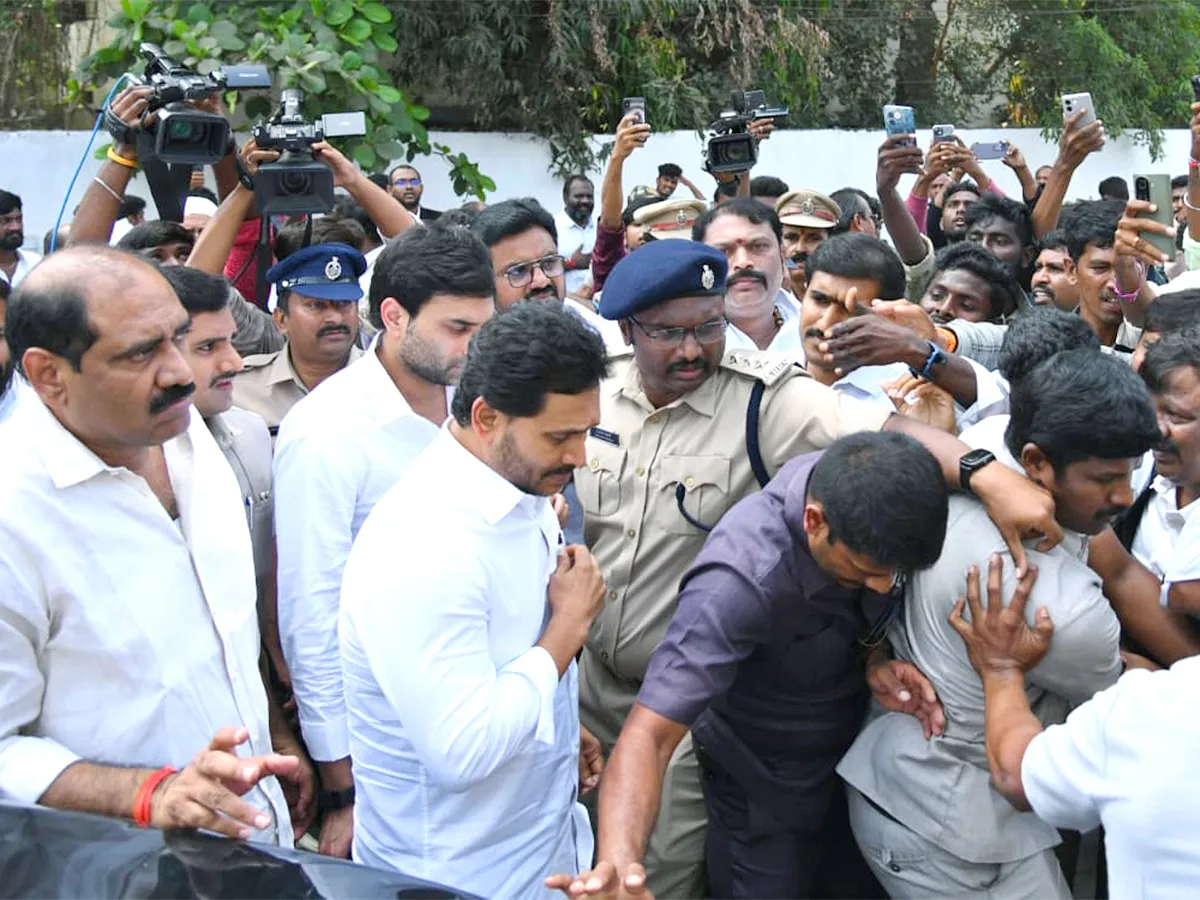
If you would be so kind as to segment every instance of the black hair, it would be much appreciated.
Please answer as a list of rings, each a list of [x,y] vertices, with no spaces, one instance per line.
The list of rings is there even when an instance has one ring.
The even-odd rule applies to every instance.
[[[533,228],[540,228],[548,232],[557,245],[558,236],[553,216],[533,197],[506,200],[490,206],[479,212],[471,226],[472,231],[489,248],[503,240],[523,233]]]
[[[84,287],[85,281],[81,274],[68,282],[58,279],[41,278],[24,280],[12,293],[7,302],[6,313],[6,337],[12,363],[20,369],[22,359],[27,350],[36,347],[66,359],[76,372],[81,371],[82,357],[95,343],[98,336],[90,324]]]
[[[219,206],[219,201],[217,195],[210,189],[206,187],[195,187],[188,190],[187,197],[194,197],[206,199]]]
[[[966,191],[974,194],[977,198],[981,197],[983,193],[975,183],[969,180],[963,180],[949,183],[942,194],[942,200],[943,208],[947,199],[956,193]]]
[[[961,270],[970,272],[988,284],[991,309],[987,321],[998,322],[1019,308],[1023,301],[1022,291],[1009,268],[977,244],[965,241],[942,248],[936,255],[934,272]]]
[[[1128,201],[1130,196],[1128,185],[1124,178],[1117,176],[1111,176],[1104,179],[1099,183],[1098,191],[1102,198],[1107,197],[1123,201]]]
[[[472,339],[452,403],[452,413],[459,426],[469,426],[474,401],[481,397],[492,408],[510,417],[528,418],[538,415],[544,407],[547,394],[577,395],[598,386],[610,371],[605,345],[598,333],[560,303],[537,301],[522,301],[493,316]]]
[[[311,238],[307,246],[325,243],[343,243],[360,250],[365,240],[366,235],[361,225],[356,220],[337,216],[324,216],[313,219]],[[307,224],[303,220],[286,224],[275,236],[274,253],[276,261],[282,261],[305,246],[304,239]]]
[[[1033,229],[1029,209],[1023,203],[985,191],[965,211],[965,224],[968,231],[976,224],[996,218],[1004,220],[1012,224],[1022,247],[1028,247],[1034,244]]]
[[[69,224],[64,224],[57,230],[57,239],[55,240],[56,231],[52,228],[43,235],[42,248],[43,256],[47,256],[51,254],[51,243],[54,242],[54,251],[65,249],[66,243],[69,236]]]
[[[0,302],[7,301],[10,296],[12,289],[6,280],[0,278]]]
[[[772,197],[779,198],[789,192],[790,188],[783,180],[775,176],[764,175],[753,177],[750,182],[750,196],[755,197]]]
[[[371,173],[366,176],[368,180],[377,186],[385,190],[389,190],[391,185],[386,173]]]
[[[816,273],[821,272],[850,279],[867,279],[877,282],[880,292],[877,298],[859,298],[868,303],[871,299],[900,300],[905,298],[906,278],[903,262],[890,247],[878,239],[865,234],[845,233],[825,239],[808,257],[805,263],[806,277],[810,284]]]
[[[162,266],[159,271],[171,285],[183,306],[190,315],[220,312],[228,306],[230,285],[223,277],[185,266]]]
[[[567,200],[570,189],[574,182],[579,181],[583,181],[594,186],[590,178],[582,173],[575,173],[567,176],[564,182],[563,191],[563,198],[564,202]]]
[[[411,317],[416,317],[424,304],[435,294],[471,297],[494,297],[495,281],[489,251],[480,240],[464,228],[442,226],[439,218],[431,227],[410,229],[382,252],[376,261],[369,290],[369,320],[378,329],[382,329],[381,304],[388,297],[395,298]]]
[[[13,211],[22,209],[22,202],[19,196],[5,190],[0,190],[0,215],[7,215]]]
[[[339,196],[335,201],[332,211],[333,215],[344,220],[349,219],[357,223],[363,230],[365,238],[377,244],[383,243],[383,239],[375,223],[368,212],[353,198],[349,196]]]
[[[440,215],[435,222],[442,227],[461,227],[469,229],[481,211],[466,205],[447,210]]]
[[[403,163],[395,166],[387,172],[389,188],[396,172],[401,169],[407,169],[412,171],[416,174],[417,178],[423,180],[420,172],[414,166],[409,163]]]
[[[857,214],[869,218],[871,214],[870,207],[866,194],[858,189],[848,187],[837,190],[828,196],[836,203],[840,211],[840,218],[830,231],[830,235],[838,235],[846,233],[850,230],[851,224]]]
[[[1200,287],[1161,294],[1153,299],[1146,308],[1143,318],[1143,330],[1163,334],[1179,331],[1194,326],[1200,326]]]
[[[135,195],[126,194],[122,200],[117,213],[117,218],[126,218],[143,213],[147,205],[145,199]]]
[[[173,243],[181,243],[193,248],[196,237],[179,223],[163,220],[155,220],[132,227],[119,241],[116,246],[121,249],[137,252],[145,250],[150,250]]]
[[[821,504],[829,529],[829,543],[838,543],[880,565],[910,571],[928,568],[940,557],[946,533],[949,497],[940,465],[927,448],[909,436],[893,432],[862,432],[838,439],[826,449],[810,473],[807,495]]]
[[[1185,174],[1171,178],[1171,189],[1174,190],[1187,187],[1189,183],[1189,176]]]
[[[708,228],[714,220],[719,217],[732,215],[742,218],[754,225],[769,224],[778,242],[782,242],[782,227],[778,216],[775,211],[753,197],[734,196],[725,203],[711,208],[695,220],[692,229],[692,240],[703,242]]]
[[[1124,212],[1125,204],[1116,200],[1100,200],[1096,201],[1082,201],[1075,204],[1068,219],[1062,226],[1066,230],[1068,241],[1068,251],[1074,261],[1078,262],[1089,246],[1100,248],[1109,248],[1113,246],[1119,221]]]
[[[1200,327],[1192,326],[1179,331],[1167,333],[1149,347],[1139,373],[1147,387],[1153,394],[1160,394],[1165,390],[1168,376],[1173,372],[1182,368],[1191,368],[1200,373]]]
[[[1044,250],[1048,249],[1065,251],[1069,253],[1069,247],[1067,235],[1064,229],[1060,228],[1055,228],[1043,236],[1037,243],[1037,249],[1039,253]]]
[[[648,195],[635,198],[628,203],[622,213],[622,221],[624,228],[632,224],[635,213],[640,209],[647,206],[663,202],[657,195]]]
[[[1025,445],[1036,444],[1058,474],[1075,462],[1090,458],[1115,460],[1139,457],[1159,443],[1161,437],[1151,399],[1145,385],[1126,362],[1094,349],[1074,349],[1055,354],[1014,385],[1010,400],[1010,419],[1005,436],[1006,449],[1018,460]]]
[[[1000,349],[998,370],[1013,388],[1041,363],[1060,352],[1081,348],[1099,350],[1101,345],[1097,334],[1086,321],[1077,315],[1051,307],[1035,307],[1013,318],[1007,329]]]
[[[667,177],[679,179],[682,175],[682,171],[681,167],[673,163],[663,163],[658,168],[658,173],[659,177]]]

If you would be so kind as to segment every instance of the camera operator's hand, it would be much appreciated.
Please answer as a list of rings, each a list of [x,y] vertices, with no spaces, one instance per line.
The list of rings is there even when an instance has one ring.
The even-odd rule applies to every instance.
[[[121,135],[110,123],[109,130],[114,139],[114,152],[126,159],[136,160],[137,154],[133,132],[139,131],[153,123],[156,118],[156,113],[147,114],[149,99],[153,93],[153,88],[143,85],[136,85],[124,89],[109,103],[108,112],[127,132]]]
[[[1189,125],[1191,136],[1191,155],[1193,159],[1200,159],[1200,140],[1200,102],[1195,102],[1190,105],[1190,110],[1192,114]]]
[[[259,165],[276,161],[280,155],[279,151],[269,150],[260,150],[252,137],[244,143],[239,151],[243,169],[251,176],[257,175]]]
[[[750,122],[747,128],[749,132],[755,139],[759,143],[769,138],[775,129],[775,124],[773,119],[755,119]]]
[[[325,141],[312,144],[315,158],[319,161],[329,165],[334,177],[334,187],[347,188],[362,176],[358,169],[339,151]]]
[[[647,123],[640,122],[637,113],[632,113],[621,119],[617,129],[613,152],[614,157],[623,160],[627,158],[634,150],[644,146],[652,131],[652,127]]]

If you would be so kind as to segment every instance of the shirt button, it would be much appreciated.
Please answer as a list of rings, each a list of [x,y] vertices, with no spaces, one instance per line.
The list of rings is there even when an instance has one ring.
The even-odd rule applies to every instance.
[[[659,420],[659,416],[656,414],[649,417],[647,421],[651,424],[657,424]]]
[[[894,872],[898,873],[902,871],[901,866],[897,863],[893,862],[889,864],[889,869]]]
[[[632,539],[636,537],[636,529],[629,529],[627,532],[627,537]]]
[[[617,598],[617,592],[614,590],[610,590],[608,594],[608,599],[611,601],[615,601]]]
[[[599,460],[594,458],[590,461],[589,466],[592,471],[598,471],[600,464]]]
[[[645,474],[645,470],[643,466],[638,466],[636,470],[636,475],[640,477]]]
[[[602,651],[601,655],[602,661],[607,662],[608,662],[609,658],[609,653],[608,655],[607,651]]]
[[[685,478],[684,483],[686,487],[690,489],[695,486],[695,481],[694,477],[689,476]]]

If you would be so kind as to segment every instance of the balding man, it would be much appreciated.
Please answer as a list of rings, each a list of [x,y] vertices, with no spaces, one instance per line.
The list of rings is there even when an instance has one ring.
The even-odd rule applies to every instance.
[[[0,428],[0,463],[7,474],[0,488],[0,738],[0,798],[129,819],[162,828],[203,828],[235,837],[292,846],[293,829],[280,780],[302,779],[298,758],[273,754],[267,698],[258,668],[259,640],[250,536],[237,480],[200,416],[192,413],[193,376],[181,351],[191,320],[167,281],[149,263],[117,250],[91,246],[64,250],[30,273],[8,302],[8,343],[34,394]]]

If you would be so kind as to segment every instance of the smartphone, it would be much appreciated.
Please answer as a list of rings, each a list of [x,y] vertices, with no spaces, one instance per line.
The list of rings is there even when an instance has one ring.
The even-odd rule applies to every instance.
[[[951,124],[941,124],[939,125],[934,125],[932,129],[932,143],[935,144],[952,140],[955,132],[955,127]]]
[[[886,132],[890,135],[909,135],[910,139],[904,142],[900,146],[917,146],[915,133],[916,129],[913,107],[897,105],[884,105],[883,114]]]
[[[1002,159],[1006,156],[1009,146],[1007,141],[1000,141],[996,142],[978,142],[971,145],[971,150],[977,160],[991,160]]]
[[[1193,90],[1195,101],[1200,103],[1200,75],[1196,75],[1191,77],[1191,83]]]
[[[1134,175],[1134,193],[1135,199],[1149,202],[1155,204],[1157,209],[1155,213],[1140,213],[1139,218],[1147,218],[1173,228],[1175,227],[1171,197],[1171,176],[1166,174]],[[1168,255],[1169,260],[1174,260],[1176,255],[1175,241],[1173,237],[1143,232],[1141,236],[1152,246]]]
[[[1078,125],[1081,127],[1095,122],[1097,119],[1092,98],[1089,92],[1080,92],[1078,93],[1064,94],[1061,98],[1064,122],[1080,110],[1086,110]]]
[[[623,99],[622,108],[622,119],[631,114],[637,115],[637,124],[646,124],[646,106],[645,99],[641,97],[627,97]]]

